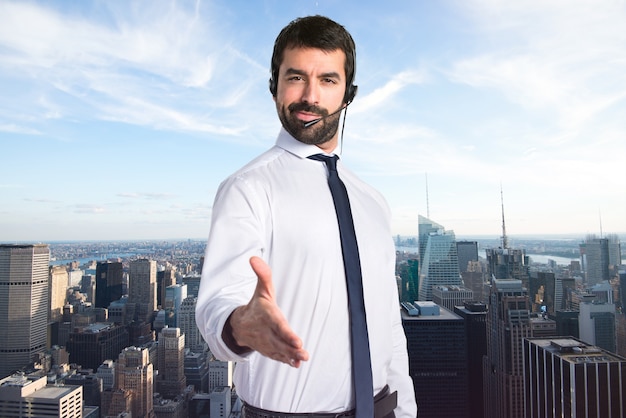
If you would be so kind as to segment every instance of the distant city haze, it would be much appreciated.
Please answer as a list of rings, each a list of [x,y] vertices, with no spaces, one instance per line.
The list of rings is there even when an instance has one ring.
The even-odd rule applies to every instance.
[[[626,151],[626,61],[619,54],[626,49],[623,33],[626,9],[621,1],[521,2],[458,1],[370,2],[363,6],[347,2],[251,2],[224,0],[205,2],[150,2],[149,9],[134,1],[106,2],[91,0],[74,2],[0,1],[0,240],[8,242],[48,242],[63,240],[207,239],[215,191],[224,178],[275,143],[280,126],[268,85],[271,52],[276,35],[292,18],[313,14],[326,15],[347,27],[357,44],[357,96],[347,111],[341,152],[346,166],[382,192],[392,209],[392,234],[416,235],[418,215],[435,220],[461,236],[500,236],[502,189],[509,235],[626,234],[626,165],[622,162]]]

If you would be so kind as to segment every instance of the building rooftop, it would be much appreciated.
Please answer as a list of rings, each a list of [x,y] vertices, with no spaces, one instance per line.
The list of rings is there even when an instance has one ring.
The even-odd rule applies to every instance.
[[[437,285],[432,289],[437,289],[442,291],[445,292],[459,292],[461,291],[468,292],[472,290],[470,290],[461,286],[455,285]]]
[[[427,321],[446,320],[463,320],[460,316],[450,311],[444,307],[442,307],[431,301],[420,301],[412,304],[407,302],[403,302],[402,305],[401,315],[403,320]],[[434,309],[437,309],[439,313],[434,315],[429,313]],[[412,307],[420,312],[417,316],[411,308]],[[429,312],[425,314],[420,313],[425,311]]]
[[[572,337],[554,337],[552,338],[528,338],[529,342],[541,347],[545,350],[554,354],[568,362],[573,363],[600,363],[626,362],[626,359],[620,356]]]
[[[49,385],[45,387],[34,392],[27,397],[31,398],[44,399],[56,401],[67,395],[78,387],[81,386],[55,386]]]

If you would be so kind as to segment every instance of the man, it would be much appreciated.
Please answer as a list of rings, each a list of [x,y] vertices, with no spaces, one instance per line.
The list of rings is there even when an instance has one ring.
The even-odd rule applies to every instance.
[[[348,192],[362,274],[362,293],[369,341],[359,345],[350,343],[356,316],[348,306],[358,304],[348,297],[347,276],[334,201],[329,189],[329,171],[323,161],[307,158],[315,154],[334,155],[337,150],[340,113],[354,98],[355,47],[351,36],[342,26],[321,15],[295,19],[276,38],[272,60],[270,87],[282,127],[275,146],[225,180],[217,192],[196,311],[198,326],[216,358],[237,362],[234,379],[238,395],[244,402],[243,417],[287,417],[295,413],[323,417],[344,414],[348,416],[413,417],[417,414],[412,381],[408,374],[406,341],[401,323],[395,275],[395,252],[389,222],[390,214],[384,198],[338,162],[337,171]],[[365,391],[354,390],[363,367],[353,367],[352,347],[361,352],[362,346],[371,358],[371,381]],[[375,414],[366,408],[354,410],[357,397],[374,403]]]

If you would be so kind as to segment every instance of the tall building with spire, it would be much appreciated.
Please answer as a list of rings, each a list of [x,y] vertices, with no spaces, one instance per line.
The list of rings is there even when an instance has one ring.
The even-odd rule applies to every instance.
[[[598,238],[594,235],[588,235],[585,240],[579,247],[585,273],[586,286],[591,286],[609,280],[609,268],[610,264],[609,257],[609,240],[606,238]]]
[[[452,231],[446,231],[444,227],[420,215],[418,228],[419,232],[420,269],[419,284],[419,301],[433,301],[433,287],[439,285],[461,285],[461,278],[459,270],[457,249],[454,232]]]
[[[44,244],[26,245],[4,245],[0,246],[0,325],[0,378],[7,376],[13,371],[28,365],[35,360],[38,355],[46,350],[49,306],[49,267],[50,253],[48,245]]]
[[[150,322],[151,317],[157,308],[157,281],[156,283],[157,270],[156,261],[145,259],[130,261],[129,270],[129,303],[135,304],[135,318],[141,322]]]
[[[506,231],[503,200],[501,189],[502,209],[502,228],[501,247],[486,249],[486,255],[488,267],[488,272],[490,279],[514,279],[521,280],[523,285],[527,288],[529,284],[529,257],[525,255],[525,250],[521,249],[514,249],[509,247],[508,238]]]

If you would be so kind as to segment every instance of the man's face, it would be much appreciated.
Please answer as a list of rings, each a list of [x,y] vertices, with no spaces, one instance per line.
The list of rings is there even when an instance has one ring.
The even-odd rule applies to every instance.
[[[333,113],[344,106],[343,100],[346,86],[346,78],[344,66],[345,54],[341,49],[329,52],[313,48],[291,48],[284,51],[277,82],[277,91],[275,101],[279,118],[284,128],[294,137],[301,142],[318,146],[326,152],[332,151],[337,146],[337,136],[340,112],[326,118],[306,128],[305,123]]]

